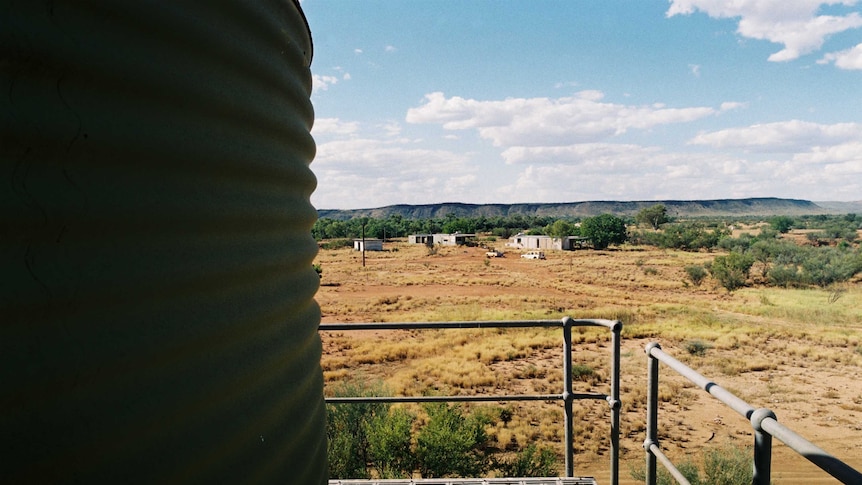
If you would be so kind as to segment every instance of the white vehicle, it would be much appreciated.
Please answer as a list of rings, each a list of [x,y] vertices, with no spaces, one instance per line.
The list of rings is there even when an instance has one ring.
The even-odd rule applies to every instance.
[[[545,257],[544,252],[536,250],[531,250],[526,253],[522,254],[521,257],[527,259],[545,259]]]
[[[500,251],[495,250],[491,250],[487,252],[486,253],[486,257],[490,258],[503,257],[503,253]]]

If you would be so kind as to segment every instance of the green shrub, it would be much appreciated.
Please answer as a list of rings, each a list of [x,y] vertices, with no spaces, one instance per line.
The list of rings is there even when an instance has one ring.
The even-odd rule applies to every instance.
[[[830,284],[847,281],[862,270],[862,253],[838,248],[822,248],[812,253],[802,263],[803,278],[806,283],[826,288]]]
[[[691,485],[698,485],[711,483],[707,481],[703,483],[700,479],[700,471],[697,464],[687,459],[675,465],[682,475],[689,481]],[[661,463],[657,462],[657,466],[656,481],[657,485],[675,485],[678,483],[670,473],[664,467]],[[630,469],[630,473],[633,479],[639,482],[646,482],[646,473],[644,469]]]
[[[367,468],[369,447],[367,433],[368,424],[374,417],[385,413],[388,405],[381,403],[352,403],[348,404],[327,404],[327,429],[329,468],[330,478],[371,478]],[[382,385],[368,387],[361,383],[345,382],[338,387],[333,394],[337,397],[364,396],[382,395]]]
[[[708,229],[699,223],[680,223],[678,224],[666,224],[661,231],[655,232],[640,231],[634,235],[632,240],[637,243],[651,245],[661,248],[681,249],[687,251],[695,251],[703,249],[711,249],[717,247],[729,235],[729,231],[719,228]]]
[[[704,356],[709,348],[713,348],[710,344],[703,342],[699,340],[688,341],[684,346],[686,350],[690,355],[699,356]]]
[[[754,258],[752,256],[735,252],[732,252],[725,256],[717,256],[710,266],[710,272],[729,293],[745,285],[749,275],[750,269],[754,262]]]
[[[548,477],[557,476],[558,472],[557,465],[557,458],[553,451],[547,448],[537,448],[535,444],[530,444],[523,450],[510,460],[498,461],[494,461],[494,468],[499,472],[497,476],[504,477]]]
[[[697,464],[689,460],[683,461],[676,465],[678,470],[687,478],[692,485],[751,485],[753,478],[752,451],[750,447],[740,447],[731,443],[713,448],[704,451],[702,475]],[[661,464],[657,462],[657,483],[661,485],[670,485],[678,483]],[[630,473],[633,479],[639,481],[646,481],[645,469],[631,469]]]
[[[411,449],[411,433],[415,416],[403,408],[390,408],[387,413],[374,416],[367,424],[366,430],[369,447],[369,457],[379,477],[384,479],[401,478],[409,478],[415,468],[415,459]]]
[[[699,265],[691,265],[685,267],[685,271],[687,275],[689,280],[696,286],[700,286],[703,280],[707,275],[707,271],[703,266]]]
[[[581,364],[573,364],[571,368],[572,374],[572,379],[578,381],[587,381],[596,374],[593,368],[587,365]]]
[[[801,282],[801,276],[796,265],[789,265],[781,264],[772,267],[768,273],[768,281],[771,286],[790,287],[798,286]]]
[[[747,485],[752,483],[753,475],[753,460],[751,448],[740,447],[732,444],[728,444],[705,451],[703,459],[704,465],[704,474],[707,479],[705,483],[717,485]]]
[[[443,403],[428,403],[424,407],[429,417],[428,423],[417,434],[415,454],[419,471],[423,478],[455,477],[480,477],[489,468],[489,459],[487,453],[488,438],[484,429],[486,421],[476,415],[465,416],[460,406]]]

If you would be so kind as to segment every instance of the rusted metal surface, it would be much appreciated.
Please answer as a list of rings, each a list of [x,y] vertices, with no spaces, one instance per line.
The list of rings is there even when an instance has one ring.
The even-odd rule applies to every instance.
[[[320,280],[310,265],[318,249],[309,231],[317,215],[308,198],[317,183],[308,166],[313,157],[311,89],[311,39],[298,3],[257,0],[228,2],[51,2],[3,1],[0,5],[0,161],[3,170],[0,203],[4,231],[0,241],[0,374],[0,482],[213,483],[267,482],[324,483],[326,479],[325,411],[320,367],[319,310],[313,298]]]

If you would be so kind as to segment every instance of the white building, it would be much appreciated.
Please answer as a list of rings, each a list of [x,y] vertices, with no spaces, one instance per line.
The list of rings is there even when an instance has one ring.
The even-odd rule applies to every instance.
[[[570,236],[563,238],[555,238],[545,235],[530,235],[519,233],[509,239],[505,246],[518,249],[546,249],[569,250],[579,247],[583,247],[586,243],[587,239],[582,237]]]
[[[416,234],[408,236],[408,242],[415,244],[436,245],[444,245],[453,246],[462,245],[475,238],[476,234],[453,233],[455,234],[436,233],[438,234]]]
[[[361,239],[354,239],[354,250],[359,251],[383,251],[383,241],[380,239],[371,239],[367,238],[363,240]]]

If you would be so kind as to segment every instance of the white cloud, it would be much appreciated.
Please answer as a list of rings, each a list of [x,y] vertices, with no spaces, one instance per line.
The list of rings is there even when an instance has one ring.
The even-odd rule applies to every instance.
[[[358,123],[354,122],[344,122],[336,118],[319,118],[315,120],[312,130],[312,134],[315,136],[331,134],[336,135],[350,135],[356,133],[358,130]]]
[[[384,49],[385,51],[385,52],[389,53],[396,52],[397,50],[397,48],[391,45],[386,45]]]
[[[510,98],[494,101],[482,101],[454,96],[449,98],[440,92],[427,94],[423,105],[408,110],[406,117],[408,123],[429,123],[440,124],[445,130],[462,130],[475,129],[481,137],[492,141],[495,146],[561,146],[576,143],[598,142],[634,129],[645,130],[660,125],[689,122],[716,114],[717,110],[709,107],[667,108],[662,105],[638,106],[601,102],[604,96],[600,91],[588,90],[579,92],[575,96],[552,99],[548,98]]]
[[[313,91],[323,91],[327,90],[331,86],[337,84],[338,78],[334,76],[331,76],[314,74],[312,75],[313,87]]]
[[[690,64],[688,65],[689,69],[694,76],[699,78],[700,76],[701,66],[697,64]]]
[[[573,81],[569,81],[567,82],[558,82],[554,84],[554,89],[559,89],[567,87],[578,87],[579,83]]]
[[[768,41],[784,45],[783,49],[771,55],[768,60],[777,62],[793,60],[803,55],[819,50],[828,36],[862,26],[862,16],[857,12],[852,12],[845,15],[818,15],[817,12],[822,5],[833,5],[854,6],[857,0],[671,0],[671,5],[666,13],[668,17],[691,14],[698,10],[703,12],[714,18],[739,18],[737,33],[744,37]]]
[[[502,156],[507,164],[553,164],[584,165],[586,169],[591,170],[599,168],[605,169],[618,163],[625,165],[634,157],[648,156],[659,149],[627,144],[594,143],[587,143],[566,146],[546,147],[526,147],[522,146],[510,147],[502,152]]]
[[[354,51],[354,53],[358,55],[363,53],[363,50],[359,48],[355,48]]]
[[[745,108],[749,105],[747,103],[737,102],[723,102],[720,106],[720,111],[724,112],[737,109]]]
[[[400,203],[415,204],[446,200],[463,200],[466,194],[476,194],[477,168],[470,161],[470,155],[416,146],[412,140],[402,138],[387,140],[356,137],[331,141],[318,144],[316,156],[311,167],[319,181],[311,200],[318,208],[350,208],[373,207],[392,204],[394,200]]]
[[[770,180],[768,171],[741,160],[718,155],[667,153],[657,149],[627,145],[614,147],[595,147],[594,153],[581,153],[582,158],[577,166],[566,163],[527,165],[518,176],[515,182],[499,193],[512,192],[522,202],[540,200],[553,201],[600,200],[702,199],[736,197],[746,197],[763,194],[764,186],[761,180]],[[727,168],[741,165],[745,168],[735,171]]]
[[[793,160],[799,162],[806,164],[824,164],[839,165],[846,168],[851,167],[855,167],[855,173],[862,174],[862,141],[853,141],[830,146],[823,146],[813,147],[810,151],[794,155]]]
[[[813,147],[836,146],[851,142],[862,142],[862,123],[842,123],[827,125],[797,120],[780,122],[752,125],[747,127],[733,128],[698,134],[689,143],[693,145],[702,145],[718,148],[734,148],[773,153],[807,152]]]
[[[523,167],[513,183],[495,191],[500,200],[515,202],[596,200],[641,200],[686,199],[696,200],[771,196],[793,198],[803,197],[815,200],[855,200],[862,189],[862,161],[859,157],[861,147],[849,145],[838,149],[773,159],[756,160],[718,153],[694,153],[672,152],[634,145],[578,147],[574,151],[580,158],[576,161],[564,158],[554,162],[551,157],[536,164],[526,163],[517,166]],[[809,155],[840,161],[819,166],[813,170],[805,166],[812,164]]]
[[[390,137],[395,137],[401,134],[402,128],[401,124],[397,122],[390,122],[381,125],[378,127],[381,132],[385,134],[385,136]]]
[[[827,53],[823,58],[817,61],[818,64],[826,64],[834,61],[836,67],[847,70],[862,70],[862,42],[854,47],[846,50],[831,53]]]

